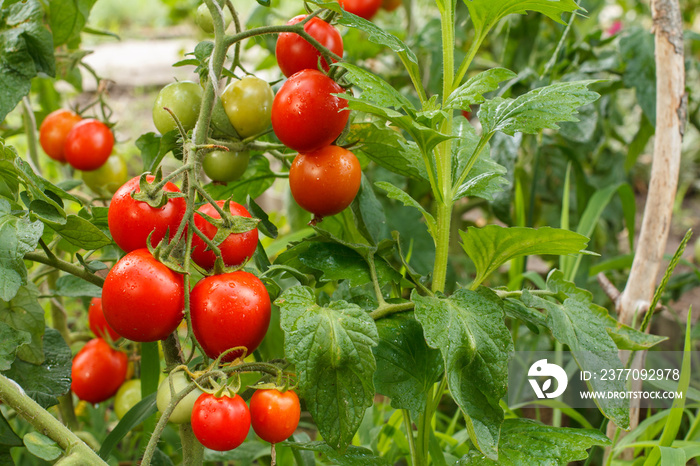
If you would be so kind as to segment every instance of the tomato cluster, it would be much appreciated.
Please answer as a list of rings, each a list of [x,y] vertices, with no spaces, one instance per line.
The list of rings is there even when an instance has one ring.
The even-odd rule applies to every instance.
[[[59,109],[46,116],[39,129],[39,140],[42,147],[49,157],[62,163],[69,163],[72,167],[84,171],[96,170],[103,166],[110,156],[114,143],[114,137],[108,126],[95,119],[84,119],[79,115],[67,109]]]

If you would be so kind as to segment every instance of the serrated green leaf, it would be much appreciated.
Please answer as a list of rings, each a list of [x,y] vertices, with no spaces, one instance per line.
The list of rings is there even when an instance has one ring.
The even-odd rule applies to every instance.
[[[443,373],[443,366],[440,352],[427,346],[421,326],[412,315],[401,313],[376,321],[379,338],[379,344],[372,349],[378,366],[374,376],[374,382],[377,392],[391,398],[391,406],[396,409],[409,409],[416,420],[425,407],[426,395]]]
[[[0,371],[8,370],[15,359],[17,351],[22,345],[29,344],[31,341],[31,334],[25,331],[17,330],[2,322],[0,322]]]
[[[45,408],[58,404],[58,397],[67,393],[71,384],[71,365],[72,355],[70,349],[58,331],[47,327],[44,336],[44,362],[40,365],[31,364],[16,358],[9,371],[4,371],[3,375],[17,382],[31,398]]]
[[[522,419],[509,419],[504,422],[501,432],[501,441],[497,460],[485,458],[478,452],[473,450],[457,462],[457,466],[489,466],[493,465],[506,466],[543,466],[566,465],[573,461],[583,460],[588,457],[588,449],[595,445],[607,446],[611,444],[610,440],[598,430],[557,427],[545,425],[533,420]]]
[[[56,442],[50,438],[38,432],[33,431],[26,434],[23,438],[23,442],[30,453],[37,457],[47,461],[52,461],[58,458],[63,452]]]
[[[475,287],[502,265],[513,258],[529,255],[564,255],[580,253],[585,253],[585,249],[588,243],[588,238],[571,231],[546,227],[536,229],[521,227],[513,227],[507,228],[494,225],[489,225],[482,228],[469,227],[467,232],[460,231],[463,249],[476,266],[477,273],[473,283]]]
[[[590,80],[586,81],[564,82],[554,84],[533,90],[514,99],[497,97],[482,104],[478,113],[479,119],[482,124],[484,134],[490,134],[496,131],[500,131],[511,136],[518,132],[530,134],[535,134],[545,128],[558,129],[557,122],[572,121],[579,121],[575,116],[577,109],[598,99],[599,94],[589,90],[588,85],[599,81]]]
[[[39,220],[32,222],[25,216],[21,218],[12,215],[10,204],[5,199],[0,199],[0,300],[9,301],[14,297],[21,286],[27,283],[27,271],[23,259],[25,254],[35,249],[43,232],[43,224]]]
[[[391,85],[378,76],[357,66],[347,62],[340,62],[333,65],[344,68],[347,72],[344,76],[348,81],[362,89],[362,93],[360,97],[383,107],[392,107],[397,110],[404,110],[410,112],[415,110],[411,102]]]
[[[71,275],[64,275],[57,280],[53,293],[56,296],[71,297],[95,297],[100,298],[102,290],[100,287],[86,281],[81,278]]]
[[[416,208],[424,216],[429,231],[433,237],[437,237],[437,225],[433,216],[428,212],[414,199],[407,193],[390,183],[386,182],[378,182],[374,184],[379,188],[386,192],[388,197],[400,201],[404,206]]]
[[[209,184],[205,186],[206,191],[215,199],[226,199],[230,198],[237,203],[244,204],[248,196],[255,199],[268,189],[274,182],[276,177],[270,168],[268,159],[262,155],[252,156],[246,170],[240,179],[225,185],[219,185]]]
[[[494,91],[498,88],[501,82],[515,78],[517,74],[504,68],[493,68],[478,74],[469,79],[450,94],[444,105],[444,109],[458,108],[456,109],[470,110],[470,106],[476,104],[481,104],[485,100],[483,94]]]
[[[287,442],[283,442],[280,444],[294,449],[317,452],[324,456],[335,464],[341,466],[390,466],[390,462],[384,458],[375,456],[372,451],[366,448],[355,446],[349,446],[344,453],[338,453],[323,442],[316,441],[307,443]]]
[[[79,37],[81,31],[85,25],[89,16],[90,12],[97,0],[54,0],[50,2],[49,23],[53,34],[54,46],[57,47]]]
[[[326,443],[342,453],[350,444],[368,407],[372,405],[375,391],[372,380],[376,365],[372,351],[378,340],[377,329],[371,317],[358,306],[341,301],[333,302],[327,307],[317,306],[312,290],[305,287],[296,287],[286,290],[276,303],[281,309],[281,326],[285,333],[285,354],[290,361],[295,364],[300,392]]]
[[[443,357],[446,376],[452,397],[464,413],[470,439],[483,455],[493,459],[497,458],[500,430],[505,416],[499,402],[507,391],[507,366],[509,355],[513,350],[512,337],[504,322],[505,316],[502,301],[488,288],[480,288],[476,291],[461,289],[448,298],[424,297],[414,292],[411,297],[415,304],[415,317],[422,324],[426,340],[431,347],[439,349]]]
[[[366,176],[363,174],[361,178],[361,182],[359,191],[350,206],[353,216],[355,227],[369,243],[375,245],[381,242],[386,224],[386,219],[384,210],[382,205],[377,198]]]
[[[60,235],[60,236],[71,244],[85,250],[95,250],[103,247],[112,244],[112,240],[98,228],[90,222],[76,215],[68,215],[65,225],[53,225],[50,227]]]
[[[14,297],[8,301],[0,300],[0,321],[19,332],[28,332],[31,336],[31,343],[18,347],[17,356],[25,361],[36,364],[41,364],[44,360],[44,348],[43,344],[45,327],[44,312],[38,301],[39,291],[33,283],[29,281],[27,285],[20,287]]]

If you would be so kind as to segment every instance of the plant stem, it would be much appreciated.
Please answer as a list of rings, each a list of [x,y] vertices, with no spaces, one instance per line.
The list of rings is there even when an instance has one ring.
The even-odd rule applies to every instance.
[[[196,438],[193,433],[191,423],[185,423],[180,425],[179,431],[183,450],[183,466],[199,466],[203,464],[203,458],[204,448],[200,442]],[[189,454],[184,455],[185,451]]]
[[[402,312],[410,310],[414,308],[415,304],[412,302],[407,302],[403,303],[399,303],[395,304],[384,303],[376,308],[376,309],[368,315],[375,320],[378,320],[393,314]]]
[[[27,138],[27,142],[30,164],[35,173],[41,175],[41,171],[39,161],[36,130],[36,122],[29,98],[25,96],[22,101],[23,107],[22,105],[23,111],[22,115],[25,132]]]
[[[82,464],[99,465],[107,465],[94,451],[58,420],[27,395],[17,383],[0,374],[0,400],[12,408],[39,432],[51,438],[69,455],[74,454],[82,459]]]
[[[37,262],[51,266],[57,269],[62,270],[100,287],[102,287],[104,283],[104,279],[94,274],[87,271],[81,267],[54,257],[48,257],[44,254],[36,252],[32,252],[25,254],[24,259],[27,260]]]
[[[420,459],[417,452],[415,442],[415,438],[413,432],[413,425],[409,411],[403,408],[402,412],[404,420],[404,424],[406,431],[406,435],[409,443],[409,447],[411,454],[411,462],[412,466],[416,466],[420,463]]]

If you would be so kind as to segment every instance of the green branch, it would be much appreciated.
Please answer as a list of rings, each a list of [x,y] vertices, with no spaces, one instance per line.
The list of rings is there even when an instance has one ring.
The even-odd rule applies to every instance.
[[[76,276],[97,286],[102,287],[104,283],[104,278],[98,276],[88,271],[81,267],[57,258],[55,257],[49,257],[44,254],[36,252],[32,252],[25,254],[24,259],[48,265]]]

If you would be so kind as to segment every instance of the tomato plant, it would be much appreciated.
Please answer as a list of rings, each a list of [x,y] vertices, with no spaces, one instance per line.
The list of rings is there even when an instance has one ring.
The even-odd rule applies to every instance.
[[[277,443],[285,440],[293,434],[299,423],[301,410],[298,396],[291,390],[281,392],[275,389],[257,389],[250,400],[250,410],[252,427],[257,435],[264,440],[271,443]]]
[[[111,327],[121,336],[137,342],[148,342],[166,339],[176,329],[183,317],[184,295],[182,275],[175,273],[153,257],[147,249],[137,249],[124,256],[109,272],[105,280],[102,292],[102,304],[105,318]]]
[[[298,72],[289,77],[275,96],[272,108],[272,126],[275,133],[282,143],[292,149],[302,152],[314,151],[330,144],[341,134],[348,120],[347,101],[332,94],[343,93],[344,89],[330,78],[317,70],[307,69]]]
[[[170,403],[172,397],[170,384],[172,380],[173,394],[176,395],[189,385],[190,381],[184,372],[179,371],[172,373],[162,381],[159,385],[157,393],[157,407],[160,412],[164,413]],[[195,402],[203,393],[197,386],[181,400],[175,406],[168,420],[175,424],[184,424],[190,422],[192,415],[192,410]]]
[[[263,131],[269,127],[274,96],[270,85],[262,79],[250,75],[238,80],[232,81],[224,90],[221,96],[222,104],[231,124],[241,138],[252,136]]]
[[[205,393],[198,397],[193,407],[191,423],[193,432],[197,438],[205,447],[217,451],[226,451],[231,450],[241,445],[247,436],[251,423],[250,412],[244,400],[237,394],[232,397],[225,396],[217,397],[211,394]]]
[[[115,154],[110,156],[104,164],[96,170],[88,171],[83,171],[81,176],[86,185],[94,192],[99,195],[107,197],[113,195],[128,179],[127,165],[123,158]]]
[[[168,231],[171,235],[175,233],[185,213],[185,200],[181,198],[170,198],[162,207],[153,207],[146,202],[140,201],[133,198],[133,194],[140,192],[140,177],[134,177],[117,190],[111,200],[108,213],[108,223],[110,232],[116,244],[125,251],[128,252],[146,247],[149,234],[151,238],[151,245],[155,247],[165,236]],[[178,193],[180,188],[169,182],[162,187],[164,192]],[[156,180],[154,176],[148,175],[145,180],[150,183]]]
[[[39,131],[39,140],[42,147],[45,152],[49,157],[62,163],[66,161],[64,151],[66,138],[73,126],[82,120],[81,116],[70,110],[66,109],[58,109],[48,114],[41,124]]]
[[[126,413],[142,399],[141,394],[141,379],[130,379],[123,383],[115,395],[114,406],[114,411],[118,419],[122,419]]]
[[[175,121],[171,115],[165,108],[167,108],[174,113],[186,131],[191,130],[195,125],[199,111],[201,100],[202,88],[197,84],[190,81],[179,81],[181,82],[170,83],[161,89],[153,105],[152,114],[153,122],[157,130],[162,134],[164,134],[177,128]]]
[[[80,399],[92,403],[99,403],[113,397],[124,381],[127,370],[128,359],[125,353],[115,350],[104,340],[100,338],[95,338],[86,343],[73,359],[71,371],[71,389]]]
[[[74,168],[85,171],[95,170],[101,167],[108,159],[112,151],[114,143],[114,137],[110,129],[103,123],[94,119],[85,119],[75,124],[68,133],[65,140],[64,151],[65,160]]]
[[[93,298],[90,302],[88,313],[88,320],[90,329],[95,336],[105,339],[111,339],[113,342],[119,339],[120,335],[110,327],[105,318],[102,306],[102,302],[101,298]]]
[[[306,69],[319,69],[319,59],[324,70],[328,71],[329,67],[318,50],[302,37],[294,33],[281,33],[276,41],[275,54],[278,65],[283,74],[288,77],[299,71]],[[333,26],[314,16],[304,26],[304,30],[321,44],[336,55],[342,57],[343,53],[343,42],[339,31]],[[299,15],[288,21],[289,25],[297,24],[305,19],[308,15]]]
[[[376,13],[382,5],[382,0],[338,0],[341,6],[347,11],[363,18],[370,20]]]
[[[245,232],[229,234],[218,246],[225,266],[236,266],[242,264],[253,256],[258,243],[258,231],[256,227]],[[207,246],[200,237],[195,236],[192,241],[192,259],[201,267],[208,270],[214,267],[216,258],[215,253],[207,248]],[[218,231],[217,227],[213,225],[202,215],[194,215],[195,227],[210,239],[214,238]],[[251,218],[250,213],[241,205],[235,202],[230,202],[229,209],[231,215]],[[218,220],[222,217],[213,205],[207,203],[198,209],[198,212]],[[222,209],[225,205],[225,201],[221,200],[216,203]]]
[[[226,183],[239,179],[248,167],[250,156],[249,152],[213,151],[207,153],[203,159],[202,164],[205,174],[214,181]]]
[[[243,270],[204,278],[197,283],[192,290],[190,297],[192,328],[205,353],[211,358],[215,359],[225,351],[237,347],[245,347],[248,355],[252,353],[264,339],[270,322],[271,306],[269,295],[263,283],[253,274]],[[233,351],[222,359],[229,362],[242,355],[242,351]]]
[[[301,207],[319,217],[334,215],[342,211],[353,201],[360,187],[362,174],[359,162],[353,153],[339,146],[327,146],[316,151],[297,155],[290,169],[289,175],[290,189],[295,200]]]

